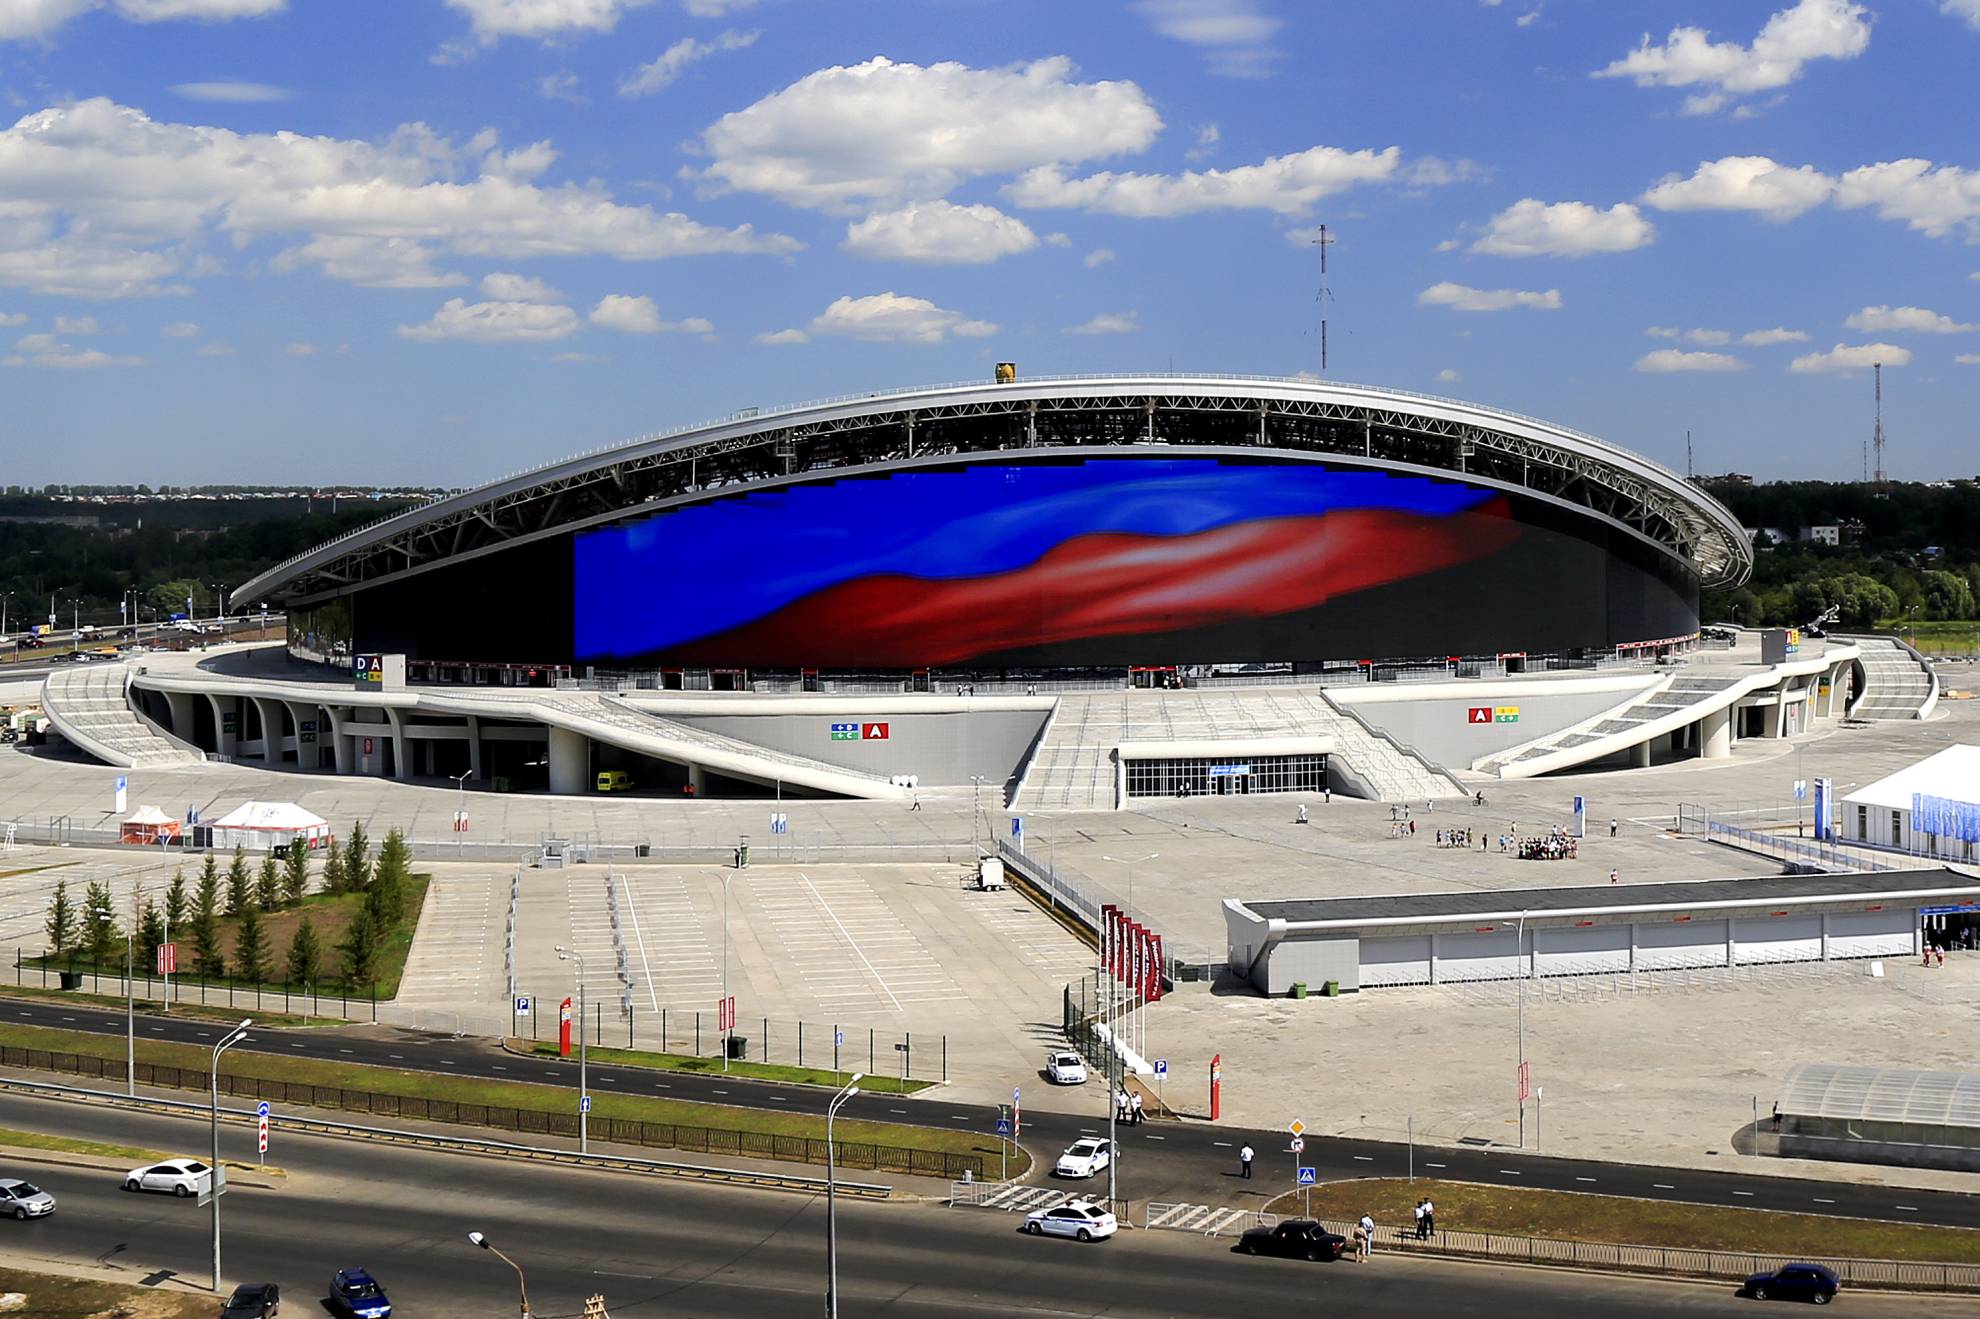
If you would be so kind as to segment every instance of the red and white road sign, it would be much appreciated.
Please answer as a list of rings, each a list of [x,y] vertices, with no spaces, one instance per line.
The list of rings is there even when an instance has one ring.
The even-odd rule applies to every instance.
[[[259,1117],[258,1122],[258,1153],[266,1155],[268,1147],[269,1122],[267,1117]]]
[[[159,945],[156,951],[157,975],[168,975],[176,972],[176,945],[168,942]]]
[[[718,1029],[726,1032],[734,1030],[736,1024],[736,1000],[734,996],[729,996],[724,999],[718,999]]]
[[[469,832],[469,814],[464,811],[454,813],[453,822],[453,831],[457,833],[464,833]]]
[[[1518,1069],[1519,1077],[1519,1098],[1522,1103],[1531,1098],[1530,1077],[1530,1064],[1526,1062],[1521,1062]]]

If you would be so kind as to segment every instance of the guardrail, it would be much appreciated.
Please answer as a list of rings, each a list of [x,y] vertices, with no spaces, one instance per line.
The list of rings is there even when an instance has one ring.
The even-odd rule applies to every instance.
[[[1644,1272],[1736,1280],[1792,1262],[1821,1264],[1835,1271],[1844,1283],[1957,1292],[1980,1292],[1980,1264],[1892,1261],[1723,1251],[1592,1242],[1441,1230],[1418,1240],[1413,1226],[1376,1226],[1375,1250],[1474,1257],[1518,1262],[1556,1264],[1630,1272]],[[1353,1224],[1346,1220],[1320,1220],[1326,1229],[1351,1238]]]
[[[1791,839],[1768,832],[1723,824],[1715,820],[1707,820],[1707,838],[1783,860],[1799,860],[1832,871],[1894,871],[1900,868],[1880,861],[1854,848],[1846,850],[1837,844]]]
[[[666,1175],[812,1193],[826,1189],[827,1178],[651,1160],[630,1156],[588,1154],[490,1140],[348,1124],[284,1113],[278,1119],[283,1128],[318,1134],[607,1169]],[[0,1077],[0,1089],[49,1094],[72,1100],[204,1115],[212,1111],[208,1104],[149,1097],[135,1098],[117,1093]],[[889,1198],[891,1186],[831,1179],[836,1193],[871,1199]],[[223,1118],[243,1123],[258,1120],[257,1110],[222,1108],[218,1111]]]
[[[555,1112],[221,1074],[218,1087],[224,1094],[419,1121],[495,1128],[524,1134],[578,1137],[580,1126],[577,1112]],[[589,1119],[589,1136],[604,1142],[825,1165],[827,1142],[821,1138],[593,1115]],[[847,1168],[953,1179],[985,1172],[991,1156],[838,1139],[831,1142],[836,1163]],[[7,1046],[0,1049],[0,1066],[112,1079],[125,1076],[125,1060]],[[141,1062],[136,1065],[136,1083],[159,1088],[206,1091],[210,1084],[208,1071]]]

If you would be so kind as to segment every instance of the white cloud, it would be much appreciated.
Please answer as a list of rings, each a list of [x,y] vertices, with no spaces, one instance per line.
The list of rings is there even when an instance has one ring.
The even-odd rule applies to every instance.
[[[1653,207],[1668,211],[1749,211],[1779,221],[1792,219],[1829,199],[1836,189],[1837,181],[1809,166],[1787,167],[1763,156],[1731,156],[1700,164],[1688,179],[1671,173],[1650,188],[1640,200]]]
[[[1064,207],[1137,218],[1168,217],[1222,209],[1262,209],[1285,215],[1301,215],[1320,199],[1361,183],[1385,181],[1396,175],[1400,159],[1399,149],[1347,151],[1324,146],[1226,170],[1188,171],[1175,175],[1103,172],[1077,179],[1068,178],[1059,164],[1042,165],[1023,174],[1004,190],[1016,204],[1029,207]]]
[[[1284,21],[1261,13],[1256,0],[1138,0],[1134,7],[1150,20],[1157,33],[1203,50],[1212,71],[1227,76],[1251,78],[1267,76],[1278,54],[1272,42]]]
[[[1446,368],[1439,371],[1436,378],[1441,383],[1454,383],[1460,380],[1460,374],[1456,369]]]
[[[760,333],[754,336],[754,342],[764,345],[775,346],[784,346],[808,343],[811,338],[804,330],[792,327],[773,332]]]
[[[525,275],[502,272],[495,272],[484,276],[479,285],[480,291],[487,300],[494,302],[558,303],[562,301],[563,294],[544,281]]]
[[[1740,341],[1743,345],[1754,346],[1772,346],[1786,343],[1806,342],[1810,336],[1804,332],[1780,327],[1774,328],[1747,332],[1740,337]]]
[[[551,356],[549,360],[555,363],[573,364],[598,362],[604,359],[594,355],[575,351],[564,351]]]
[[[1526,197],[1492,218],[1481,238],[1472,244],[1471,251],[1504,256],[1550,255],[1575,257],[1598,253],[1631,251],[1653,243],[1657,230],[1632,204],[1620,203],[1605,211],[1583,202],[1546,203]]]
[[[567,306],[522,302],[493,301],[468,304],[460,297],[448,300],[428,322],[418,325],[400,325],[398,332],[402,337],[424,341],[450,340],[481,343],[547,342],[565,338],[579,329],[577,314]]]
[[[1837,345],[1827,352],[1807,354],[1793,359],[1788,370],[1795,373],[1844,373],[1869,369],[1872,365],[1899,366],[1908,364],[1911,356],[1910,350],[1896,345],[1880,343],[1853,346]]]
[[[1912,306],[1895,307],[1879,305],[1865,307],[1848,317],[1845,322],[1847,328],[1863,332],[1910,332],[1945,334],[1970,332],[1980,328],[1979,324],[1957,322],[1949,316],[1923,308]]]
[[[1645,373],[1709,372],[1737,372],[1749,369],[1749,364],[1733,356],[1714,352],[1659,349],[1645,355],[1636,362],[1633,369]]]
[[[1101,247],[1090,251],[1083,259],[1083,264],[1088,270],[1116,260],[1116,253],[1110,248]],[[1980,274],[1976,274],[1975,278],[1980,278]]]
[[[1455,310],[1470,312],[1487,312],[1518,308],[1554,310],[1562,306],[1560,290],[1552,289],[1542,292],[1507,289],[1483,290],[1444,280],[1418,294],[1417,303],[1428,306],[1447,306]]]
[[[175,84],[168,89],[178,96],[196,101],[230,103],[256,103],[285,101],[294,98],[293,90],[269,84],[243,81],[209,81]]]
[[[17,341],[14,353],[0,359],[0,364],[9,367],[39,367],[59,369],[85,369],[143,364],[143,358],[117,357],[95,349],[82,350],[59,340],[55,334],[38,333],[24,336]]]
[[[1918,159],[1901,159],[1857,168],[1842,175],[1835,202],[1843,208],[1874,207],[1880,219],[1903,221],[1912,229],[1934,237],[1944,237],[1959,227],[1969,243],[1980,243],[1980,172]]]
[[[962,206],[939,200],[910,204],[899,210],[875,214],[849,225],[843,248],[854,255],[873,260],[895,260],[931,264],[987,264],[1005,256],[1031,251],[1039,245],[1038,237],[1024,222],[987,205]]]
[[[1980,0],[1942,0],[1941,9],[1946,14],[1962,18],[1976,29],[1980,29]]]
[[[686,68],[716,53],[744,49],[754,44],[761,33],[754,31],[746,32],[726,31],[706,42],[686,36],[670,46],[653,61],[639,66],[637,70],[619,83],[618,94],[623,97],[640,97],[654,95],[672,85]]]
[[[1958,354],[1954,359],[1955,363],[1965,365],[1980,365],[1980,353]]]
[[[319,350],[314,343],[306,342],[293,342],[286,345],[284,349],[284,354],[293,357],[309,357],[317,355]]]
[[[596,182],[544,186],[527,181],[555,159],[547,142],[503,152],[491,132],[457,143],[415,123],[378,142],[276,134],[240,134],[226,129],[161,122],[107,100],[93,99],[28,115],[0,134],[0,178],[7,179],[5,213],[0,219],[0,284],[97,298],[181,291],[174,278],[199,271],[193,249],[217,232],[242,247],[271,236],[295,243],[272,262],[277,271],[313,265],[335,278],[384,287],[429,287],[466,282],[431,268],[440,254],[502,259],[594,254],[635,261],[709,252],[791,252],[802,245],[785,236],[705,226],[682,215],[618,203]]]
[[[603,33],[613,31],[623,13],[651,4],[653,0],[445,0],[448,6],[467,15],[477,40],[489,45],[507,35],[546,40],[578,33]]]
[[[539,95],[545,99],[556,100],[575,105],[583,105],[587,100],[580,90],[580,80],[574,72],[567,70],[542,75],[536,79],[534,85]]]
[[[592,324],[625,333],[650,334],[660,332],[662,325],[657,306],[650,297],[614,294],[603,297],[590,313],[588,318]]]
[[[1542,16],[1542,7],[1535,8],[1519,16],[1515,21],[1517,27],[1524,28],[1534,25]]]
[[[57,315],[54,324],[56,334],[91,335],[99,333],[99,327],[95,318],[90,316],[72,317]]]
[[[713,123],[700,141],[712,162],[696,176],[715,187],[767,194],[791,204],[842,212],[943,196],[964,179],[1146,150],[1163,124],[1147,96],[1132,81],[1075,82],[1073,62],[1060,56],[1000,69],[974,69],[952,61],[923,67],[876,57],[860,65],[824,68]]]
[[[1065,333],[1089,336],[1139,332],[1138,312],[1130,311],[1122,313],[1100,313],[1080,325],[1067,327]]]
[[[228,344],[213,342],[201,346],[197,355],[204,357],[219,357],[235,355],[237,350]]]
[[[733,13],[754,7],[758,0],[683,0],[683,9],[691,16],[699,18],[721,18]]]
[[[855,298],[842,295],[808,325],[809,333],[839,335],[865,340],[927,344],[941,343],[947,336],[983,337],[997,332],[996,324],[967,318],[962,313],[940,307],[925,299],[888,292]]]
[[[164,325],[160,331],[161,335],[171,338],[186,339],[197,337],[200,331],[199,324],[187,321],[182,321]]]
[[[1708,114],[1725,106],[1735,96],[1781,88],[1798,79],[1807,63],[1817,59],[1853,59],[1868,48],[1871,28],[1864,7],[1850,0],[1801,0],[1773,14],[1749,47],[1735,42],[1713,42],[1705,28],[1676,26],[1660,46],[1645,33],[1638,48],[1592,75],[1598,77],[1629,77],[1640,87],[1703,88],[1684,101],[1684,114]]]
[[[104,8],[129,21],[144,23],[173,20],[220,21],[263,16],[284,10],[287,0],[7,0],[0,4],[0,40],[44,37],[79,15]]]
[[[25,324],[29,318],[26,313],[10,313],[0,312],[0,327],[13,327]]]
[[[1185,151],[1185,158],[1193,162],[1207,158],[1214,153],[1221,140],[1221,131],[1219,125],[1213,122],[1202,125],[1198,131],[1195,145]]]

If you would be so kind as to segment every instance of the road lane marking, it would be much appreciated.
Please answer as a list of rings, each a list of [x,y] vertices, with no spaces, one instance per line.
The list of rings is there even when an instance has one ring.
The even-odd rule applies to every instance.
[[[1513,1170],[1501,1169],[1497,1171],[1502,1175],[1519,1176],[1523,1175],[1519,1170]]]
[[[1214,1141],[1213,1145],[1217,1147],[1229,1148],[1232,1146],[1232,1142],[1224,1141]]]
[[[1353,1156],[1353,1158],[1358,1161],[1374,1161],[1373,1156]]]
[[[394,1053],[387,1056],[396,1060],[403,1060],[403,1055]]]
[[[1917,1206],[1901,1205],[1894,1206],[1897,1210],[1909,1212],[1918,1212]]]
[[[644,980],[648,989],[651,1008],[656,1012],[660,1011],[652,980],[646,949],[640,929],[632,892],[633,886],[629,879],[622,889],[622,894],[638,946]]]
[[[1166,1140],[1165,1136],[1153,1134],[1147,1134],[1144,1138],[1154,1140]]]
[[[1817,1197],[1813,1201],[1817,1203],[1832,1204],[1837,1202],[1833,1199],[1828,1199]]]
[[[1657,1183],[1652,1185],[1654,1189],[1675,1189],[1674,1185]]]
[[[716,1089],[711,1092],[718,1095],[726,1095],[730,1092],[726,1090],[720,1089]]]
[[[353,1053],[352,1049],[340,1048],[338,1052],[348,1055]]]
[[[893,1108],[888,1111],[895,1114],[905,1114],[908,1110],[900,1108]]]
[[[774,1095],[770,1097],[774,1102],[790,1102],[784,1096]]]
[[[506,1066],[502,1065],[491,1065],[493,1070],[500,1071],[504,1071],[508,1070]]]
[[[1597,1181],[1597,1179],[1592,1177],[1578,1176],[1574,1179],[1578,1182],[1593,1183]]]
[[[1444,1168],[1449,1165],[1443,1163],[1427,1162],[1425,1166],[1436,1168]]]
[[[651,1280],[653,1275],[609,1271],[605,1270],[592,1270],[593,1276],[607,1276],[638,1280]]]
[[[1754,1192],[1742,1190],[1733,1190],[1732,1195],[1750,1197],[1754,1195]]]

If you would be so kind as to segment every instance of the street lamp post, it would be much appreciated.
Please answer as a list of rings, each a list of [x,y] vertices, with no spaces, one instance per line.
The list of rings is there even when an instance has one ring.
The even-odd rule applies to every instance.
[[[134,1004],[133,929],[126,929],[127,1039],[127,1094],[135,1096],[134,1031]],[[114,910],[106,900],[91,907],[91,916],[96,922],[107,922],[113,918]],[[136,889],[133,894],[133,924],[137,902]]]
[[[1526,966],[1522,964],[1519,968],[1517,991],[1517,1043],[1518,1065],[1519,1133],[1520,1149],[1524,1148],[1524,1111],[1526,1095],[1527,1072],[1524,1030],[1524,1004],[1526,981]],[[1522,909],[1516,929],[1516,956],[1524,959],[1524,948],[1523,929],[1528,912]]]
[[[210,1075],[211,1099],[210,1119],[211,1139],[211,1154],[209,1168],[209,1195],[212,1230],[212,1291],[217,1295],[221,1288],[221,1233],[220,1204],[224,1181],[219,1149],[218,1122],[218,1071],[221,1055],[229,1048],[244,1041],[252,1019],[244,1019],[213,1046]]]
[[[972,863],[981,859],[982,852],[979,840],[980,804],[980,790],[985,780],[983,776],[971,774],[972,792]]]
[[[730,1043],[734,1025],[733,1014],[729,1009],[730,977],[730,885],[734,872],[725,870],[722,874],[723,906],[722,1000],[718,1016],[724,1024],[722,1038],[722,1069],[725,1075],[729,1071]]]
[[[847,1084],[828,1105],[827,1120],[828,1187],[827,1206],[827,1239],[828,1273],[826,1299],[826,1319],[838,1319],[835,1178],[835,1146],[833,1140],[833,1123],[838,1109],[852,1097],[863,1077],[863,1073],[855,1073]]]
[[[580,1154],[588,1153],[588,1095],[586,1049],[587,1045],[587,1008],[584,959],[579,952],[558,945],[555,950],[560,960],[575,960],[578,965],[580,1088],[579,1122],[580,1130]]]
[[[520,1319],[531,1319],[531,1312],[526,1289],[526,1281],[522,1269],[515,1261],[493,1246],[482,1232],[472,1231],[467,1235],[471,1243],[490,1252],[514,1269],[518,1278]]]

